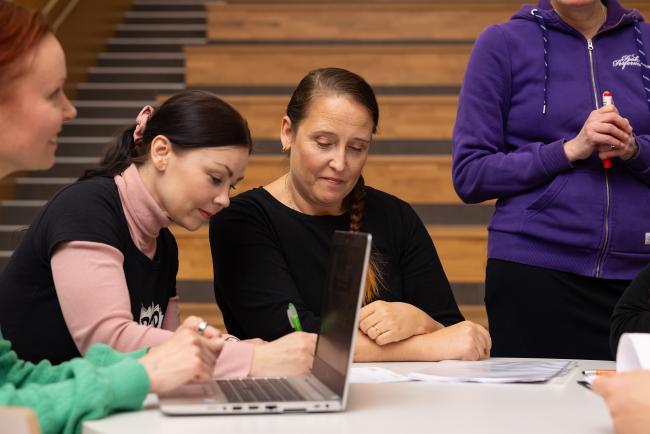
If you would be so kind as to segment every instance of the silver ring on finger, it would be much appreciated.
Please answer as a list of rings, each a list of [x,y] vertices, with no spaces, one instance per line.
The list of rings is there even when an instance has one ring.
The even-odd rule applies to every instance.
[[[201,321],[203,322],[200,322],[197,328],[199,335],[203,336],[206,329],[207,329],[208,325],[209,324],[205,321]]]
[[[616,145],[612,144],[611,146],[610,144],[610,150],[612,151],[616,150]]]

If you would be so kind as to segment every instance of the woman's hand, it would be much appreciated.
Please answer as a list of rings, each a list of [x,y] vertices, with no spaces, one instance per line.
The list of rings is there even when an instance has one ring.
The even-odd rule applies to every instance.
[[[202,318],[194,316],[188,316],[179,327],[179,329],[186,328],[193,331],[198,332],[198,328],[201,323],[205,321]],[[203,332],[203,336],[209,339],[222,337],[222,332],[218,329],[212,326],[208,325]]]
[[[595,393],[602,395],[611,413],[616,434],[639,434],[648,432],[650,425],[650,371],[636,371],[612,376],[603,376],[596,379],[593,384],[592,388]]]
[[[193,320],[188,323],[189,318],[177,330],[173,337],[165,343],[150,348],[146,355],[138,360],[145,368],[148,374],[150,383],[150,392],[159,394],[167,392],[187,383],[191,382],[210,381],[217,358],[223,346],[224,342],[218,330],[209,326],[202,337],[196,332],[196,327],[201,320],[197,322]]]
[[[303,375],[310,372],[313,362],[317,336],[316,334],[300,332],[295,332],[268,343],[264,343],[255,345],[252,365],[250,375],[253,376],[290,376]]]
[[[594,151],[598,152],[601,159],[613,158],[617,157],[626,160],[634,156],[637,150],[636,142],[632,133],[632,128],[628,120],[620,115],[615,106],[608,106],[591,112],[578,135],[573,139],[564,144],[565,154],[570,162],[586,159],[590,157]]]
[[[388,302],[379,300],[371,303],[360,309],[360,320],[359,327],[362,332],[379,345],[385,345],[389,343],[401,341],[409,338],[413,336],[432,332],[444,328],[441,324],[434,320],[427,314],[418,308],[408,303],[396,302]]]
[[[437,355],[436,360],[477,360],[482,357],[489,357],[491,348],[491,339],[488,332],[484,327],[469,321],[465,321],[449,326],[427,335],[431,353]]]

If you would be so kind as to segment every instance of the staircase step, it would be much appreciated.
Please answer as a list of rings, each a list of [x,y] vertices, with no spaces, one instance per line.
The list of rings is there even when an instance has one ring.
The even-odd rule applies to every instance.
[[[20,242],[24,235],[27,226],[23,225],[0,225],[0,253],[14,250]]]
[[[129,67],[134,67],[138,66],[147,67],[179,67],[184,68],[185,62],[185,57],[183,52],[134,53],[114,52],[112,53],[101,53],[98,57],[97,62],[97,66],[112,67],[120,66]]]
[[[96,167],[100,161],[100,156],[95,157],[56,157],[54,166],[46,171],[31,172],[35,178],[39,179],[46,178],[78,178],[88,169]]]
[[[142,24],[149,25],[165,25],[172,24],[170,25],[181,24],[205,24],[206,20],[206,15],[185,17],[176,17],[172,15],[167,17],[141,17],[137,16],[133,17],[127,16],[122,23],[132,25]]]
[[[136,38],[159,37],[176,37],[183,38],[187,37],[198,38],[205,38],[207,29],[205,24],[121,24],[117,26],[116,37],[121,38]]]
[[[441,204],[414,204],[413,208],[425,225],[444,225],[453,222],[454,225],[486,225],[490,222],[494,209],[494,205],[478,204],[474,205],[458,204],[443,205]]]
[[[133,0],[132,5],[166,5],[171,4],[204,5],[206,2],[206,0]],[[210,0],[210,2],[217,3],[225,3],[222,1],[218,1]]]
[[[97,136],[60,136],[58,139],[58,145],[56,153],[56,157],[89,157],[93,156],[95,157],[103,155],[106,149],[110,144],[114,143],[116,139],[110,136],[101,137]]]
[[[167,11],[131,11],[126,14],[126,19],[158,19],[162,18],[171,19],[206,19],[208,14],[204,11],[177,11],[173,12]]]
[[[45,205],[46,201],[42,200],[8,200],[6,201],[0,201],[0,208],[3,212],[0,212],[0,225],[29,225],[41,208]]]
[[[204,38],[206,34],[205,29],[197,30],[167,30],[165,25],[154,25],[159,28],[156,30],[117,30],[115,36],[119,38],[149,38],[154,37],[158,38],[167,37],[185,38],[189,37],[194,38]]]
[[[99,100],[95,101],[91,100],[76,100],[71,103],[76,107],[79,118],[125,118],[132,117],[134,121],[141,108],[147,105],[155,105],[155,102],[143,100],[141,101],[105,101]]]
[[[190,45],[205,45],[207,40],[204,38],[110,38],[108,41],[108,52],[182,52],[184,47]]]
[[[198,31],[204,31],[208,28],[206,24],[171,24],[163,26],[156,24],[128,24],[122,23],[117,26],[117,31],[120,32],[136,31],[145,32],[154,32],[163,30],[169,32],[176,32],[187,31],[191,32]]]
[[[132,11],[139,12],[204,12],[204,5],[199,3],[193,4],[171,3],[158,3],[154,4],[132,4]]]
[[[77,96],[79,99],[102,100],[146,100],[155,101],[157,96],[161,94],[166,94],[175,93],[185,89],[184,83],[80,83],[77,87]]]
[[[182,67],[106,67],[105,66],[88,68],[88,81],[96,83],[104,82],[109,83],[184,83],[185,79],[185,69]]]
[[[20,177],[15,179],[15,190],[16,200],[48,200],[57,192],[64,187],[76,181],[78,177]],[[0,249],[2,249],[1,244]]]
[[[126,118],[77,118],[64,124],[61,135],[64,136],[114,136],[118,134],[128,126],[135,123],[135,117],[130,117]]]

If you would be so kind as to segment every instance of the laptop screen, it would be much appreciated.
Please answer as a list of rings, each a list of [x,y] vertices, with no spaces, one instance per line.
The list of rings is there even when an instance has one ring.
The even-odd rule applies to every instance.
[[[357,315],[365,282],[371,240],[371,236],[364,233],[335,231],[330,256],[330,266],[329,270],[326,303],[320,329],[312,373],[316,377],[342,398],[345,388],[348,369],[351,358],[353,340],[357,329]]]

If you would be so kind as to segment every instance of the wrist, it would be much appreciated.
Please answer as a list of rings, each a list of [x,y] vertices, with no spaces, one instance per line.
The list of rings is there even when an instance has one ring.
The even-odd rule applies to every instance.
[[[632,155],[624,159],[625,161],[632,160],[638,157],[640,152],[640,147],[637,139],[636,136],[633,136],[632,147],[633,150]]]
[[[423,315],[419,325],[416,330],[415,334],[419,335],[424,334],[431,333],[435,331],[441,327],[437,327],[439,324],[429,316],[425,314]]]
[[[564,148],[564,152],[569,162],[572,163],[578,160],[578,156],[576,152],[574,150],[575,139],[573,139],[565,142],[563,148]]]

